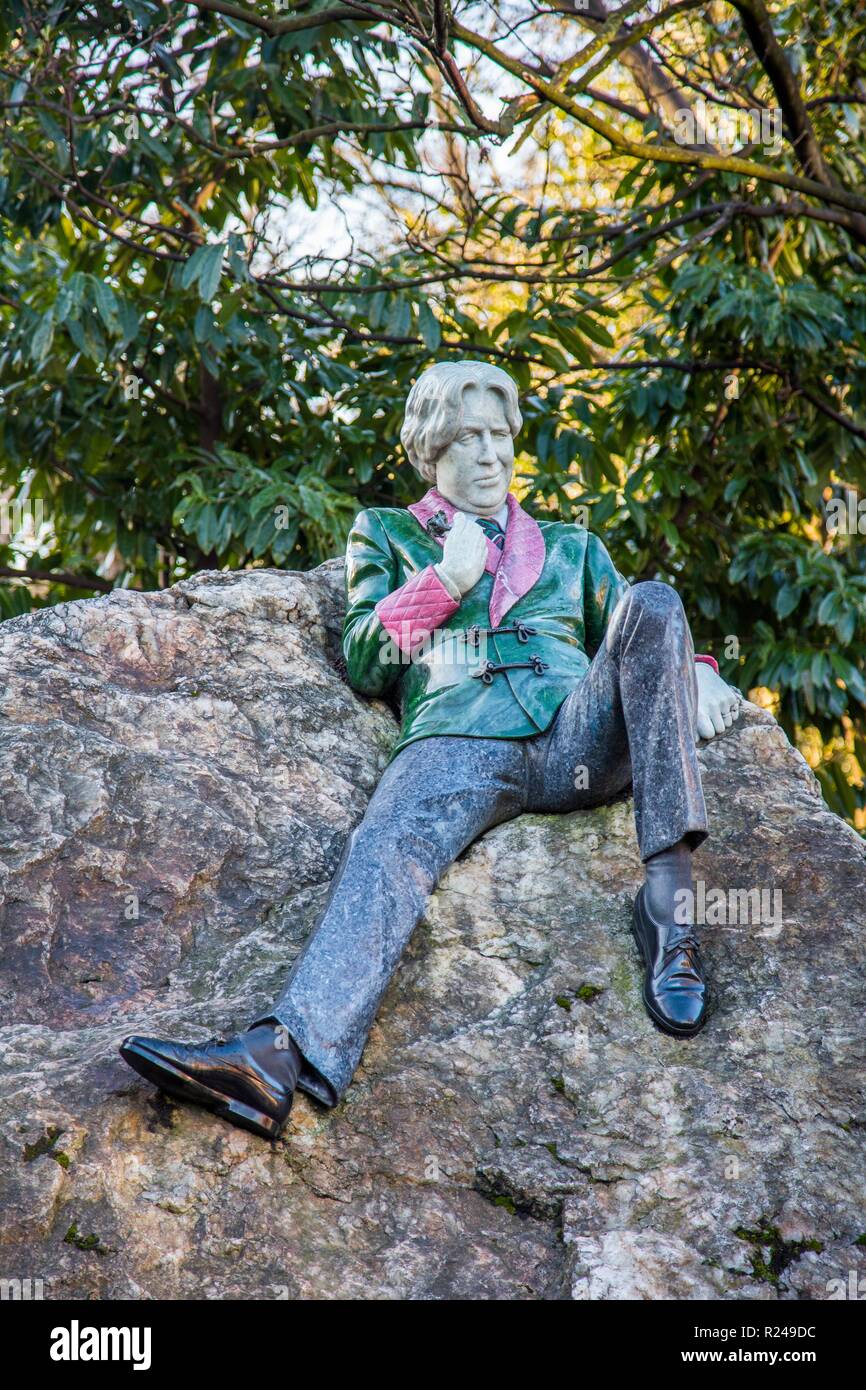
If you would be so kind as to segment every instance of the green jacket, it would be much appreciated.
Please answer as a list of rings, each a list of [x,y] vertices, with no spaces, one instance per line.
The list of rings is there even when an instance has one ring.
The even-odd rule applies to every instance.
[[[488,567],[472,590],[458,604],[448,593],[431,567],[442,558],[442,523],[449,523],[455,509],[433,489],[410,509],[374,508],[358,514],[348,541],[346,568],[347,609],[342,637],[350,684],[364,695],[380,696],[396,688],[402,715],[400,734],[392,756],[412,741],[437,734],[517,739],[537,735],[549,726],[563,701],[581,680],[604,636],[611,614],[628,584],[615,568],[601,540],[581,527],[554,521],[535,522],[510,495],[503,554],[488,541]],[[484,665],[526,664],[480,678]]]

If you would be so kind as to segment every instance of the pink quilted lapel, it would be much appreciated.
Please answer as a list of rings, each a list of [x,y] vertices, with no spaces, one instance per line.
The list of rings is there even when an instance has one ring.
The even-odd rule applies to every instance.
[[[507,497],[508,517],[502,553],[488,538],[488,559],[484,569],[495,575],[489,606],[491,625],[498,626],[511,607],[537,582],[542,571],[545,558],[544,540],[537,522],[521,507],[510,493]],[[420,501],[407,508],[425,530],[431,517],[441,510],[450,523],[457,509],[435,489],[431,488]],[[444,538],[438,537],[440,544],[444,544]]]
[[[496,626],[519,599],[531,589],[541,575],[545,559],[544,539],[537,523],[519,504],[514,496],[509,494],[506,499],[509,513],[501,562],[496,572],[489,607],[491,625]]]

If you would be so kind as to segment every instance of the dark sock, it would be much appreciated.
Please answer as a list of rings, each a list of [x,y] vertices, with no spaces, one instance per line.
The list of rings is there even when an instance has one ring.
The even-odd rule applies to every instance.
[[[693,922],[693,908],[685,913],[682,905],[694,902],[677,896],[681,889],[693,891],[691,868],[691,849],[686,840],[681,840],[674,845],[652,856],[645,861],[646,880],[645,893],[645,902],[650,915],[657,923],[666,925],[676,923],[683,925]]]
[[[275,1078],[288,1090],[295,1091],[304,1059],[282,1023],[274,1020],[255,1025],[244,1034],[244,1041],[250,1052],[267,1073]]]

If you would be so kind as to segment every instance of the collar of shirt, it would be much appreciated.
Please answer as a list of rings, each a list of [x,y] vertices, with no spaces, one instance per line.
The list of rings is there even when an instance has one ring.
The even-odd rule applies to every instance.
[[[480,518],[478,514],[469,512],[466,514],[473,517],[476,521],[483,520],[492,520],[497,522],[503,531],[506,529],[508,518],[508,506],[505,502],[500,509],[491,517]]]

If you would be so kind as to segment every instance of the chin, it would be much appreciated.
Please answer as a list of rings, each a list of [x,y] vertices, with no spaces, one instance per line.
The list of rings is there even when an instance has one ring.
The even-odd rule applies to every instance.
[[[499,510],[504,503],[507,494],[492,496],[488,492],[475,498],[471,509],[480,512],[486,510],[495,511]]]

